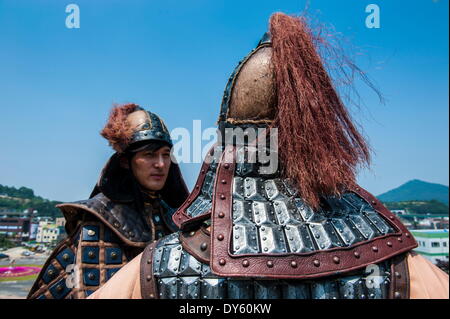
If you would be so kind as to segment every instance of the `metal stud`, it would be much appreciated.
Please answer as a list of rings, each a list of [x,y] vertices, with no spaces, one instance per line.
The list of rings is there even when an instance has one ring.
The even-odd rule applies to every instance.
[[[96,232],[95,234],[95,231],[90,229],[91,230],[88,230],[87,234],[90,236],[95,236]]]
[[[272,261],[267,261],[267,267],[272,268],[274,265]]]
[[[297,268],[298,264],[297,266],[297,262],[293,261],[290,263],[290,264],[292,268]]]
[[[63,286],[62,285],[58,285],[56,289],[57,289],[58,292],[62,292],[63,290]]]
[[[242,263],[243,268],[244,267],[248,267],[250,264],[248,260],[244,260]]]
[[[223,201],[226,197],[224,194],[221,194],[220,197]]]
[[[411,234],[407,233],[404,235],[408,238],[411,236],[409,235]]]
[[[393,246],[392,242],[388,241],[387,244],[387,246],[392,247]]]
[[[399,272],[395,272],[394,274],[396,278],[401,278],[401,274]]]
[[[394,298],[396,299],[400,299],[401,297],[401,293],[397,291],[394,293]]]
[[[340,262],[340,258],[336,256],[333,257],[333,261],[335,264],[339,264]]]
[[[207,248],[207,244],[208,243],[204,242],[200,245],[200,249],[203,251],[205,251]]]
[[[118,222],[114,222],[114,227],[119,228],[120,227],[120,223]]]
[[[320,265],[320,261],[318,260],[314,260],[313,262],[314,266],[319,267]]]
[[[220,241],[222,241],[224,238],[225,237],[221,234],[217,236],[217,239]]]
[[[95,258],[95,253],[93,251],[89,251],[88,253],[88,257],[92,259]]]
[[[147,275],[146,279],[148,280],[146,281],[150,281],[152,278],[152,276],[151,275]]]
[[[219,260],[219,265],[224,266],[226,264],[226,260],[222,258]]]
[[[227,163],[225,163],[224,166],[225,169],[227,169],[231,166]]]
[[[149,258],[147,261],[147,264],[151,264],[152,262],[151,258],[150,260]]]
[[[397,238],[398,241],[401,242],[403,241],[401,237]]]
[[[226,184],[228,182],[224,179],[222,179],[221,182],[222,184]]]
[[[89,279],[91,280],[95,279],[95,275],[93,273],[89,273],[88,276]]]
[[[355,251],[354,254],[355,258],[360,258],[360,253]]]
[[[378,247],[377,246],[373,246],[372,249],[372,251],[377,252],[378,252]]]
[[[222,212],[221,211],[218,215],[219,218],[224,218],[225,216],[226,215]]]
[[[112,259],[116,259],[117,257],[117,253],[116,252],[112,252],[110,255]]]
[[[62,257],[64,261],[65,261],[69,260],[69,256],[66,252]]]

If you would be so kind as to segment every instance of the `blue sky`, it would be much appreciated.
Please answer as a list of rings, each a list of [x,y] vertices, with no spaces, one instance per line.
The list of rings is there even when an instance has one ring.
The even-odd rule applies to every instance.
[[[236,63],[252,49],[267,28],[268,19],[272,12],[301,13],[306,1],[89,1],[36,1],[0,0],[0,185],[32,187],[38,195],[55,200],[70,201],[88,197],[102,167],[112,152],[106,142],[98,133],[104,124],[112,103],[136,102],[161,115],[170,128],[183,127],[191,129],[193,120],[201,120],[203,128],[215,126],[224,86]],[[358,48],[357,61],[386,97],[386,104],[380,104],[375,94],[357,82],[365,107],[353,115],[362,125],[375,153],[371,170],[361,172],[358,182],[376,196],[413,178],[448,185],[449,176],[448,73],[448,1],[440,0],[405,1],[399,0],[356,0],[340,1],[310,0],[308,10],[323,22],[331,24]],[[65,28],[65,6],[72,2],[80,7],[80,29]],[[381,29],[367,29],[365,7],[372,2],[380,7]],[[200,164],[184,164],[182,170],[189,185],[194,184]]]

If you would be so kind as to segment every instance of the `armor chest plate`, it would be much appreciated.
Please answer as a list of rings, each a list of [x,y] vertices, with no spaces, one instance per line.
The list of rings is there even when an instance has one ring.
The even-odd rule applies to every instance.
[[[199,261],[193,256],[184,250],[176,233],[162,239],[156,246],[153,257],[153,267],[159,298],[182,299],[296,299],[381,299],[388,298],[389,282],[388,261],[358,271],[346,276],[334,276],[313,280],[263,280],[252,278],[243,279],[215,276],[208,265]]]

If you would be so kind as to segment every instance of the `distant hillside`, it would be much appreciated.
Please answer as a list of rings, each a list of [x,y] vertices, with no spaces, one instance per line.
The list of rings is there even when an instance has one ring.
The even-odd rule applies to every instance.
[[[409,214],[417,214],[424,215],[428,214],[437,215],[449,215],[449,207],[443,203],[439,201],[435,200],[430,201],[413,201],[391,202],[386,202],[384,203],[387,208],[391,210],[405,210]]]
[[[404,184],[399,187],[377,196],[381,201],[386,202],[420,201],[427,201],[436,200],[449,205],[449,187],[444,185],[431,183],[426,182],[418,180],[412,180]]]
[[[23,211],[27,209],[38,210],[38,216],[47,216],[58,217],[62,216],[62,215],[59,209],[54,206],[62,202],[48,200],[43,198],[39,196],[35,196],[33,190],[29,188],[23,187],[18,188],[12,187],[4,186],[0,184],[0,210],[10,210]]]

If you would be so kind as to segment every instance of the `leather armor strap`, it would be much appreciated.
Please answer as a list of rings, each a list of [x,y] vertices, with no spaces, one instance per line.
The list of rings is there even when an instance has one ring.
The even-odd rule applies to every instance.
[[[184,232],[180,234],[180,240],[183,248],[198,260],[205,264],[209,264],[210,260],[210,244],[211,240],[209,234],[203,226],[197,230],[189,232]]]
[[[193,190],[189,195],[185,201],[177,210],[174,214],[172,218],[177,227],[181,229],[185,229],[187,225],[193,223],[207,219],[210,215],[209,213],[200,215],[195,217],[191,217],[187,212],[187,209],[195,200],[201,193],[201,188],[205,180],[206,176],[214,155],[214,151],[216,144],[214,144],[211,148],[206,156],[201,168],[198,178]]]
[[[141,295],[142,299],[157,299],[158,297],[156,282],[156,279],[153,274],[153,253],[156,248],[157,240],[151,244],[147,246],[144,250],[142,254],[140,268],[140,275]]]
[[[407,260],[407,254],[403,254],[398,256],[397,256],[392,259],[391,270],[391,285],[389,295],[390,299],[410,299],[410,281],[408,265]]]

